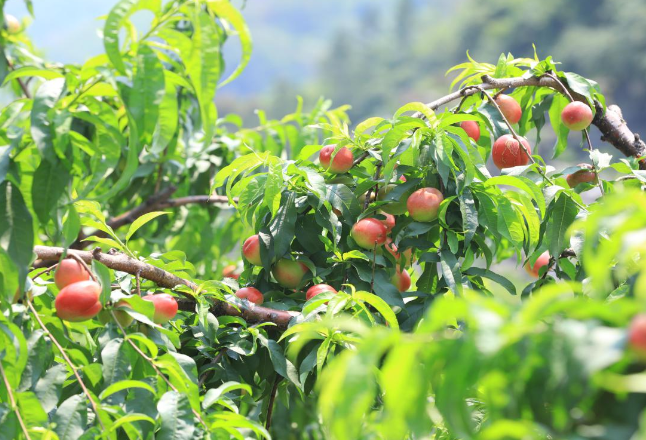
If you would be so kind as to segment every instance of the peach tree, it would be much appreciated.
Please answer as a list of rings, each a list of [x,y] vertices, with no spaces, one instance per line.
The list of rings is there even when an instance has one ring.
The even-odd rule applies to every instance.
[[[451,93],[430,103],[409,102],[389,117],[373,117],[352,126],[345,111],[323,99],[308,107],[298,98],[295,112],[275,120],[258,111],[258,125],[247,129],[238,115],[217,113],[217,90],[240,75],[251,57],[252,39],[241,12],[227,0],[120,0],[103,20],[104,52],[80,65],[65,65],[40,59],[18,19],[4,14],[0,76],[13,97],[0,114],[0,439],[334,438],[339,439],[637,439],[646,435],[645,396],[646,306],[646,177],[645,144],[625,123],[618,107],[607,104],[598,83],[565,69],[550,58],[501,56],[495,65],[469,60],[457,67]],[[587,163],[564,165],[559,158],[568,148],[581,150]],[[224,64],[223,49],[240,44],[241,59],[236,67]],[[520,285],[513,271],[524,265],[533,281]],[[130,20],[143,11],[153,18],[143,30]],[[601,142],[589,134],[592,125],[602,134]]]

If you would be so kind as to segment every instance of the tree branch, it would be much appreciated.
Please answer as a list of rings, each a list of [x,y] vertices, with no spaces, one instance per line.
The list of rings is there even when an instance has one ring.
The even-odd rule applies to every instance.
[[[621,116],[621,111],[618,106],[608,106],[604,115],[601,103],[595,103],[596,114],[592,123],[599,129],[602,134],[601,140],[609,143],[628,157],[640,158],[646,155],[646,145],[639,135],[630,130]],[[571,95],[576,101],[587,102],[583,96],[569,89],[563,87],[559,82],[548,76],[536,77],[494,78],[488,75],[482,75],[483,83],[476,86],[468,86],[427,104],[428,107],[434,110],[457,99],[476,94],[481,90],[514,88],[530,86],[541,87],[548,87],[566,95]],[[646,160],[640,160],[640,169],[646,170]]]
[[[93,252],[69,249],[67,255],[72,254],[89,264],[93,259],[112,269],[135,275],[139,274],[142,278],[152,281],[160,287],[173,288],[180,286],[186,286],[195,292],[200,288],[191,281],[179,277],[158,267],[131,258],[124,254],[116,252],[103,253],[98,247]],[[224,301],[214,300],[210,311],[216,316],[239,316],[249,322],[271,322],[281,329],[286,329],[291,319],[299,315],[299,313],[262,307],[251,304],[238,308]],[[66,250],[61,247],[35,246],[34,251],[39,259],[45,261],[58,261]],[[195,302],[192,295],[180,291],[187,299],[178,301],[181,310],[194,312]]]

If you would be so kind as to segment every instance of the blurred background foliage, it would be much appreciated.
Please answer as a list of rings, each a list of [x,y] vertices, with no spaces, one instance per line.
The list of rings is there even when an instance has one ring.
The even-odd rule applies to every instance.
[[[384,116],[409,101],[430,101],[446,92],[451,80],[445,76],[446,67],[464,62],[466,50],[477,60],[494,62],[502,52],[510,52],[517,57],[532,57],[534,43],[541,57],[551,53],[555,60],[567,60],[566,70],[597,79],[610,102],[619,104],[630,126],[637,132],[646,132],[646,120],[642,116],[646,111],[646,56],[646,32],[642,29],[646,18],[646,3],[642,0],[480,0],[325,0],[313,1],[291,0],[239,0],[236,5],[241,7],[254,37],[254,53],[248,67],[238,79],[221,90],[216,99],[221,114],[236,112],[249,124],[256,124],[255,109],[264,108],[270,117],[278,118],[295,110],[295,95],[301,95],[311,107],[319,96],[330,98],[337,104],[351,104],[350,119],[357,122],[374,115]],[[34,7],[38,20],[27,30],[38,48],[42,48],[47,58],[67,62],[80,62],[102,51],[102,41],[96,33],[98,15],[107,13],[112,3],[101,0],[34,0]],[[22,1],[8,0],[5,10],[19,17],[27,16]],[[233,68],[238,56],[236,44],[228,46],[229,67]],[[141,24],[150,22],[145,12],[141,12]]]

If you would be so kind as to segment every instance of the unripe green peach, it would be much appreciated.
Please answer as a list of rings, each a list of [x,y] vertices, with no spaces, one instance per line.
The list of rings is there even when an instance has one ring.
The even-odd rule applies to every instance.
[[[282,286],[289,289],[296,289],[302,284],[303,278],[309,271],[309,268],[301,262],[285,258],[278,261],[274,266],[272,270],[272,273],[277,282]]]

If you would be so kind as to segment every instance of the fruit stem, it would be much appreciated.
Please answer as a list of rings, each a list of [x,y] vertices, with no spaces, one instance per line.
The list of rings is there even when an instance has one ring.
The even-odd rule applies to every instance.
[[[36,320],[46,336],[48,336],[57,348],[65,361],[72,371],[83,391],[87,397],[96,415],[96,419],[104,431],[107,430],[101,419],[97,404],[93,398],[89,390],[84,383],[77,369],[61,345],[51,332],[50,332],[42,321],[31,300],[27,297],[26,299],[28,307],[32,312]]]
[[[75,260],[85,268],[90,275],[93,281],[98,283],[97,279],[88,265],[77,255],[73,253],[68,253],[69,257]]]
[[[19,411],[19,409],[14,397],[13,392],[1,362],[0,363],[0,375],[2,376],[7,392],[10,402],[12,408],[15,413],[22,430],[27,440],[31,440],[26,426]]]

